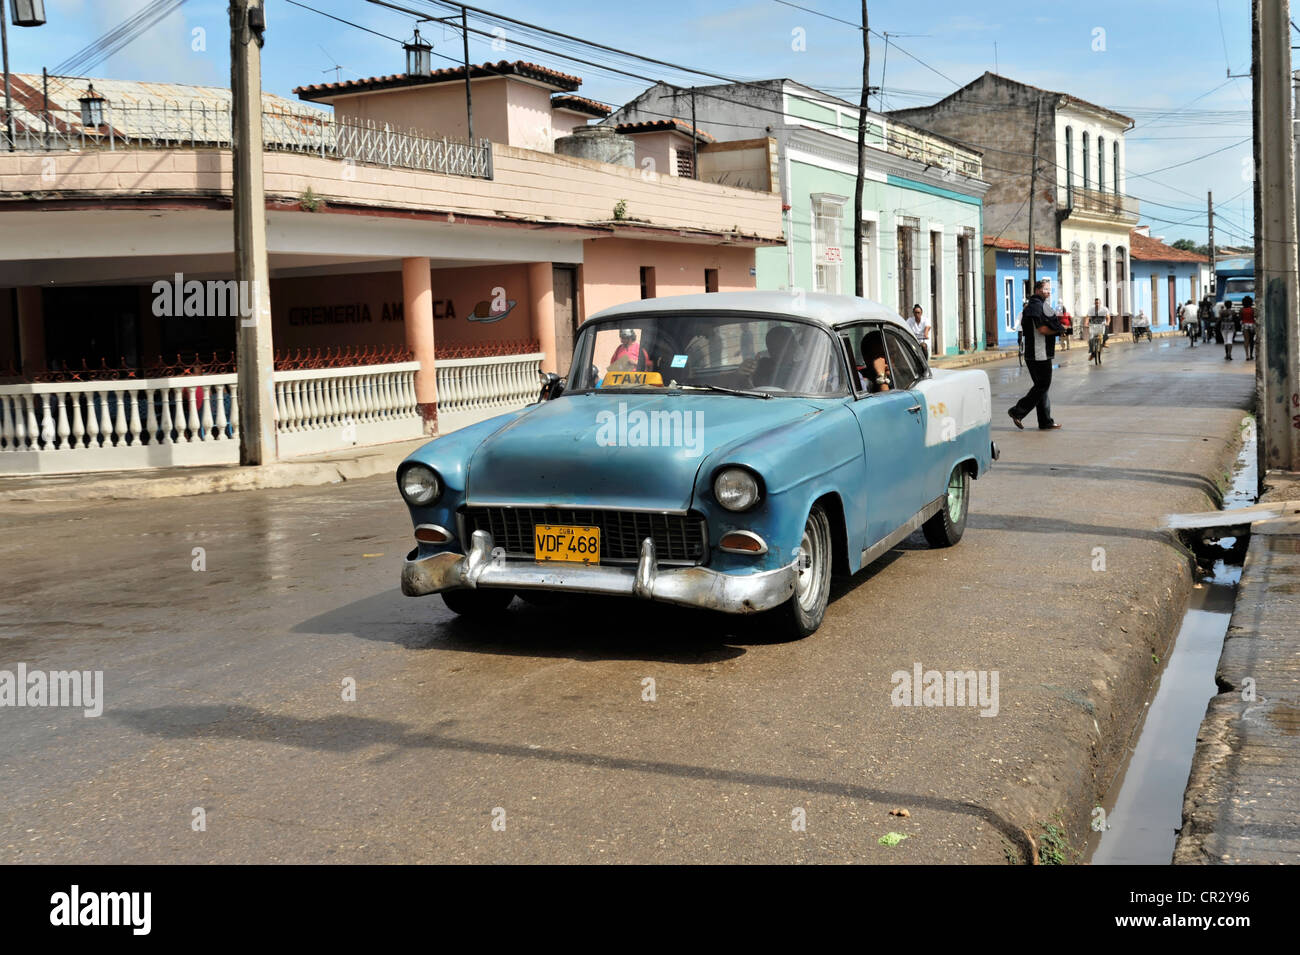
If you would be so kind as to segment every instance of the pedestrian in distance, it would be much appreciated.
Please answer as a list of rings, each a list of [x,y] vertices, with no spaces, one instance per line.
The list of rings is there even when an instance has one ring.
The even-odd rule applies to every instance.
[[[929,340],[931,328],[929,321],[924,316],[924,309],[918,304],[914,304],[911,317],[905,320],[909,329],[916,338],[928,357],[930,353]]]
[[[1049,395],[1056,338],[1064,332],[1061,323],[1050,305],[1051,279],[1045,278],[1037,281],[1033,293],[1022,311],[1021,326],[1025,344],[1025,359],[1032,383],[1031,390],[1007,411],[1016,427],[1023,430],[1023,420],[1031,411],[1036,411],[1038,428],[1042,430],[1055,430],[1061,427],[1051,416]]]
[[[1220,304],[1218,318],[1216,325],[1217,340],[1225,344],[1225,360],[1232,360],[1232,355],[1235,333],[1235,327],[1236,321],[1230,305],[1225,302]]]
[[[1242,301],[1241,324],[1245,353],[1245,360],[1249,361],[1255,359],[1256,325],[1255,313],[1253,306],[1253,297],[1245,296]]]
[[[1106,347],[1111,330],[1110,326],[1111,316],[1109,309],[1101,304],[1100,298],[1095,298],[1093,307],[1089,311],[1088,316],[1091,323],[1104,322],[1106,326],[1103,336],[1102,347]]]
[[[1063,301],[1059,306],[1058,311],[1060,320],[1064,330],[1060,339],[1063,348],[1070,349],[1072,329],[1072,319]]]
[[[1208,300],[1202,302],[1198,309],[1190,298],[1187,303],[1180,308],[1180,316],[1184,331],[1189,339],[1189,346],[1194,348],[1197,339],[1200,335],[1203,327],[1208,335],[1210,316],[1210,308],[1207,304]]]

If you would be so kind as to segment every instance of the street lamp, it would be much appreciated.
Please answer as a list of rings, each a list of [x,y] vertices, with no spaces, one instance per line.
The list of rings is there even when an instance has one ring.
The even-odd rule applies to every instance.
[[[5,98],[5,123],[9,152],[15,151],[15,135],[12,108],[12,98],[7,39],[7,22],[8,18],[4,0],[0,0],[0,45],[3,51],[3,63]],[[31,27],[43,25],[46,21],[43,0],[14,0],[13,21],[16,26]]]
[[[406,53],[406,74],[427,76],[432,73],[431,58],[432,46],[421,38],[418,28],[416,26],[413,39],[403,45]]]
[[[27,27],[33,27],[43,25],[46,21],[44,7],[44,0],[12,0],[13,6],[13,22],[16,26]]]
[[[100,126],[104,124],[103,105],[106,100],[95,91],[91,82],[86,92],[79,100],[82,126],[87,128]]]

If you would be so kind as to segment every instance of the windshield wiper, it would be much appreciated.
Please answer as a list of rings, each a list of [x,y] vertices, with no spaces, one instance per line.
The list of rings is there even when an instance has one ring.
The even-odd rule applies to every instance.
[[[701,390],[764,399],[769,399],[774,396],[770,393],[736,389],[713,385],[678,385],[677,388],[681,390]]]

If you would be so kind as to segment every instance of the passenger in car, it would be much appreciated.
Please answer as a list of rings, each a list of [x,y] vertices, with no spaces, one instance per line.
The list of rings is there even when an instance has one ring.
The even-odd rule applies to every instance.
[[[867,333],[862,340],[862,354],[866,371],[862,378],[862,384],[870,394],[891,391],[892,383],[886,353],[883,333],[877,330]]]

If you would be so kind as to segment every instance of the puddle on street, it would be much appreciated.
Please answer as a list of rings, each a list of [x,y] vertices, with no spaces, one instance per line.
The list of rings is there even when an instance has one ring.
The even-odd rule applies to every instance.
[[[1241,574],[1241,566],[1216,559],[1210,571],[1200,577],[1189,600],[1188,608],[1136,728],[1136,743],[1101,804],[1104,816],[1094,813],[1094,826],[1104,818],[1107,829],[1089,834],[1090,864],[1170,864],[1182,818],[1183,800],[1198,734],[1209,700],[1218,693],[1215,677]],[[1244,442],[1224,504],[1227,511],[1255,503],[1257,483],[1256,446],[1253,438]],[[1232,537],[1216,543],[1227,554],[1237,542]]]

